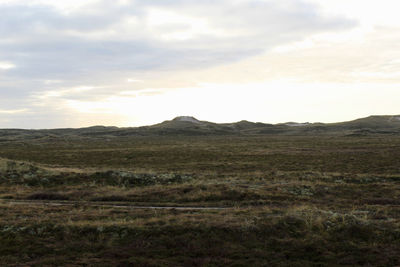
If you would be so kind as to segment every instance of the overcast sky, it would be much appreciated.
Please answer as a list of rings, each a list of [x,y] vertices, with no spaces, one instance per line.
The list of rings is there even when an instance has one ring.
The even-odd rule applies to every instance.
[[[400,114],[400,4],[398,0],[367,1],[363,0],[121,0],[0,0],[0,128],[43,128],[76,127],[96,125],[135,126],[157,123],[181,115],[190,115],[202,120],[218,122],[234,122],[242,119],[273,123],[291,121],[329,122],[349,120],[375,114]]]

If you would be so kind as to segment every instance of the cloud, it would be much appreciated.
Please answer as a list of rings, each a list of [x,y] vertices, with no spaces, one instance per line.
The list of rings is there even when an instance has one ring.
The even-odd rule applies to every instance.
[[[0,95],[0,106],[13,109],[28,108],[32,110],[39,106],[50,105],[51,100],[56,101],[61,105],[70,99],[93,100],[110,97],[124,91],[152,88],[156,89],[181,86],[185,79],[177,77],[180,72],[191,71],[200,71],[241,61],[261,55],[277,46],[303,40],[312,34],[350,29],[356,25],[355,21],[336,16],[320,16],[315,5],[299,0],[294,1],[288,0],[277,1],[265,0],[206,0],[202,1],[188,0],[119,1],[103,0],[80,1],[20,0],[12,1],[0,0]],[[84,85],[91,85],[93,90],[81,91],[72,89]]]
[[[322,1],[318,0],[305,0],[308,2],[318,6],[321,14],[332,16],[333,15],[338,15],[345,16],[349,18],[357,20],[362,27],[385,26],[389,26],[400,23],[400,17],[398,16],[399,2],[395,0],[368,1],[362,0],[326,0]]]
[[[0,70],[7,70],[12,69],[16,67],[13,63],[7,62],[1,62],[0,60]]]
[[[0,109],[0,114],[12,114],[23,113],[29,110],[25,109],[11,110],[6,110]]]
[[[341,19],[329,19],[318,16],[312,6],[296,1],[279,1],[285,4],[268,1],[193,1],[131,1],[125,6],[111,4],[111,1],[98,1],[67,15],[46,1],[39,1],[40,5],[12,5],[0,6],[0,34],[10,42],[0,42],[0,55],[12,60],[21,68],[13,73],[16,77],[20,76],[44,79],[69,79],[78,78],[100,72],[117,71],[142,71],[168,69],[202,68],[239,60],[259,54],[272,47],[290,41],[299,40],[310,34],[317,32],[352,27],[354,22]]]

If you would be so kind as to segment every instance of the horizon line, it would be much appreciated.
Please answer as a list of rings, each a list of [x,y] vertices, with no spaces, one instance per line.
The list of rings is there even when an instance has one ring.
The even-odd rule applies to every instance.
[[[259,123],[273,125],[278,125],[291,123],[308,124],[332,124],[349,122],[361,119],[364,119],[372,117],[399,117],[400,120],[400,114],[386,114],[382,115],[371,115],[364,117],[359,117],[349,120],[344,121],[328,122],[305,122],[289,121],[276,123],[272,123],[256,121],[249,121],[244,119],[242,120],[231,122],[226,122],[218,123],[210,121],[202,120],[198,120],[196,117],[188,115],[175,117],[169,120],[165,120],[158,123],[146,125],[136,126],[125,126],[103,125],[95,125],[80,127],[68,127],[46,128],[0,128],[0,130],[29,130],[33,131],[48,130],[74,129],[79,129],[99,127],[124,129],[122,128],[135,128],[148,127],[152,126],[184,117],[189,117],[194,119],[200,122],[205,122],[219,124],[233,124],[245,121],[252,123]]]

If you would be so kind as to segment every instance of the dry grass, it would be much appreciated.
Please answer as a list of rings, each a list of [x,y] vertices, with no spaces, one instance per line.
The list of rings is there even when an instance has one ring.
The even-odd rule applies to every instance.
[[[394,137],[347,138],[341,137],[208,137],[186,138],[124,138],[106,142],[97,140],[92,142],[68,141],[50,143],[7,143],[0,149],[0,156],[14,160],[16,164],[0,159],[0,211],[0,263],[4,266],[52,266],[56,265],[137,266],[332,266],[395,266],[400,264],[400,202],[400,175],[399,152],[400,138]],[[231,207],[226,210],[165,210],[113,208],[102,203],[116,203],[135,205],[216,206]],[[69,206],[11,204],[14,200],[37,201],[53,201],[68,200]],[[186,175],[189,179],[175,179],[177,174]]]

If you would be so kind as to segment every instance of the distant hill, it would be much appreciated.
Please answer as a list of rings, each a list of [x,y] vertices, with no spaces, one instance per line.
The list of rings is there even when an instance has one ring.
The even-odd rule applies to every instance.
[[[396,116],[372,116],[351,121],[336,123],[305,123],[291,122],[276,124],[257,123],[246,121],[241,121],[234,123],[223,123],[221,124],[198,120],[194,117],[186,116],[179,117],[150,126],[117,128],[117,127],[95,126],[91,127],[74,129],[70,128],[60,129],[34,130],[14,129],[0,129],[0,143],[15,140],[47,140],[65,138],[111,138],[129,136],[176,136],[227,135],[334,135],[351,136],[374,135],[380,134],[387,135],[400,135],[400,115]]]

